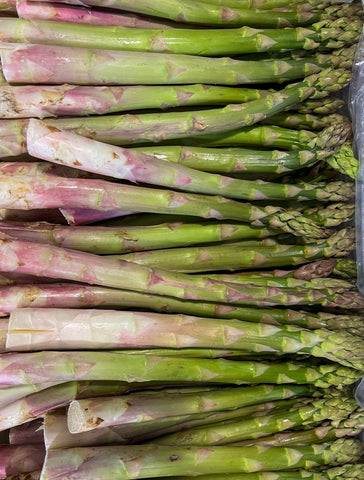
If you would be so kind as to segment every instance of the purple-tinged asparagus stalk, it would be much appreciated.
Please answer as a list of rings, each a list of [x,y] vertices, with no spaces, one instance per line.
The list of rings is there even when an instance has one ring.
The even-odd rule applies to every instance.
[[[20,387],[28,386],[33,388],[42,383],[51,382],[55,385],[76,380],[87,380],[137,383],[141,382],[185,384],[196,383],[204,385],[211,383],[218,384],[256,384],[267,383],[286,384],[291,383],[312,384],[318,387],[352,385],[363,372],[336,364],[321,364],[317,366],[307,366],[304,362],[296,363],[283,362],[277,363],[215,359],[173,357],[161,357],[139,354],[130,355],[126,354],[94,351],[90,352],[76,351],[48,351],[31,353],[12,353],[0,354],[0,385]]]
[[[122,210],[108,211],[105,212],[91,209],[69,208],[61,208],[59,210],[69,226],[80,226],[94,223],[106,220],[120,217],[127,216],[136,212]]]
[[[70,23],[104,26],[121,26],[127,28],[164,28],[162,29],[172,28],[179,25],[171,22],[161,20],[151,20],[145,17],[130,13],[117,13],[87,8],[81,6],[33,1],[25,0],[19,0],[16,5],[16,10],[19,18],[58,21]]]
[[[18,221],[22,222],[45,221],[60,224],[64,223],[64,218],[58,209],[37,209],[31,210],[5,209],[0,209],[0,221]]]
[[[67,350],[149,348],[208,348],[240,350],[259,353],[263,352],[307,354],[332,360],[347,366],[361,369],[363,364],[364,342],[349,334],[320,330],[311,331],[297,327],[276,326],[233,320],[225,320],[181,315],[170,315],[154,313],[104,310],[42,309],[17,309],[11,313],[6,341],[6,351]]]
[[[364,336],[361,316],[335,315],[321,312],[317,314],[308,312],[274,308],[251,308],[244,306],[229,305],[181,300],[175,298],[95,286],[73,284],[33,285],[17,285],[9,287],[0,287],[1,305],[0,311],[2,315],[7,315],[17,308],[94,308],[98,307],[105,308],[143,308],[159,312],[182,313],[195,316],[235,319],[257,323],[265,323],[273,325],[294,325],[310,329],[324,328],[331,330],[345,330],[353,335]],[[341,306],[348,308],[352,307],[354,294],[351,290],[346,297],[347,305],[341,302]]]
[[[216,195],[221,195],[242,200],[255,200],[268,199],[277,200],[289,198],[328,200],[337,201],[349,199],[353,193],[352,185],[339,182],[315,185],[306,184],[288,185],[259,181],[240,180],[199,171],[177,164],[167,162],[135,150],[112,146],[66,131],[51,127],[36,119],[30,119],[27,133],[27,149],[32,156],[71,167],[75,165],[82,170],[112,177],[136,183],[140,182],[163,186],[185,191]]]
[[[11,428],[9,432],[9,443],[13,445],[39,444],[41,444],[44,442],[43,427],[43,419],[36,419],[25,424]]]
[[[186,300],[207,301],[226,303],[233,303],[246,302],[246,293],[233,284],[223,284],[203,278],[194,278],[193,276],[161,269],[146,267],[129,261],[108,259],[97,255],[51,246],[13,240],[3,238],[0,242],[0,271],[5,272],[23,273],[38,276],[70,280],[85,283],[161,295],[169,296]],[[337,245],[344,244],[348,231],[344,229],[330,238],[322,250],[325,255],[336,254]],[[303,247],[304,254],[309,251],[308,245]],[[312,246],[313,252],[317,252],[317,246]],[[253,265],[257,257],[253,257]]]
[[[146,84],[150,85],[205,84],[233,85],[259,83],[281,83],[303,78],[308,75],[315,74],[326,68],[347,68],[352,65],[355,49],[350,47],[327,55],[318,55],[297,60],[240,61],[227,58],[217,58],[188,55],[117,51],[42,45],[22,44],[2,44],[1,49],[1,61],[5,78],[10,83],[44,84],[107,85],[135,85]],[[30,63],[34,68],[27,68]],[[148,70],[148,77],[144,76]]]
[[[260,207],[247,203],[238,202],[224,197],[177,192],[172,190],[140,187],[126,184],[118,184],[102,180],[79,178],[66,178],[49,175],[41,175],[36,176],[20,175],[4,175],[0,177],[0,191],[1,195],[0,208],[32,209],[43,208],[82,208],[104,211],[114,211],[118,209],[143,212],[190,215],[206,218],[229,219],[249,223],[253,226],[261,226],[266,225],[270,228],[279,229],[291,234],[315,238],[322,238],[327,236],[327,232],[312,221],[302,216],[300,212],[291,210],[286,211],[280,207]]]
[[[42,468],[45,457],[45,449],[43,445],[0,445],[0,477],[5,479],[8,476],[40,470]]]
[[[276,235],[277,231],[272,229],[251,227],[247,225],[236,223],[228,223],[206,222],[183,224],[185,223],[169,223],[153,226],[120,228],[116,227],[71,227],[52,224],[45,222],[0,222],[0,232],[13,239],[55,245],[61,247],[97,254],[113,254],[136,251],[175,247],[232,240],[239,240],[265,238]]]
[[[309,468],[322,465],[338,465],[352,461],[356,462],[362,453],[363,448],[360,441],[350,440],[339,440],[331,444],[314,445],[306,447],[274,447],[263,449],[259,447],[210,447],[209,449],[196,447],[175,447],[151,445],[138,445],[98,447],[89,447],[65,449],[49,450],[47,454],[41,478],[45,480],[89,480],[91,475],[94,480],[102,480],[106,478],[112,478],[116,480],[124,480],[130,478],[131,472],[134,478],[143,478],[147,475],[156,477],[177,475],[183,473],[187,475],[195,475],[211,473],[229,473],[250,472],[302,468]]]
[[[57,116],[82,116],[94,114],[103,114],[134,110],[153,108],[159,108],[163,109],[181,106],[208,105],[224,105],[236,103],[242,103],[264,97],[268,94],[268,91],[243,88],[222,87],[207,85],[155,86],[117,86],[107,87],[67,85],[28,85],[24,86],[2,86],[2,94],[0,98],[0,118],[18,118],[37,117],[41,118]]]

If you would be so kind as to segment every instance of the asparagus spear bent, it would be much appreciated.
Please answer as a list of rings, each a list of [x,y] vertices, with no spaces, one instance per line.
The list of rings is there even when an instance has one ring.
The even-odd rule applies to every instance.
[[[199,171],[177,164],[173,164],[131,149],[126,149],[109,145],[49,126],[39,120],[30,119],[27,133],[27,149],[32,156],[71,167],[75,165],[79,169],[136,183],[140,182],[169,187],[179,190],[224,196],[243,200],[259,200],[268,198],[272,200],[277,200],[289,198],[306,199],[315,199],[323,201],[338,201],[351,199],[353,192],[352,183],[338,182],[333,182],[326,184],[312,185],[308,184],[284,185],[270,182],[235,179]],[[252,118],[256,118],[253,113]]]
[[[131,0],[110,0],[106,2],[103,0],[86,0],[81,4],[90,6],[111,8],[138,13],[154,17],[160,17],[179,22],[194,23],[201,25],[219,25],[223,26],[246,25],[260,28],[269,26],[273,28],[286,27],[297,25],[308,25],[323,19],[332,19],[348,11],[347,5],[324,9],[310,12],[298,5],[296,12],[267,11],[256,9],[229,8],[222,6],[197,1],[187,0],[164,0],[159,2],[157,6],[152,0],[139,0],[137,4]],[[79,0],[68,0],[67,3],[75,4],[79,4]],[[57,3],[63,0],[52,0]]]
[[[41,208],[66,208],[91,209],[105,212],[119,210],[158,213],[170,213],[194,216],[200,216],[204,218],[228,219],[250,223],[253,227],[266,225],[270,228],[279,229],[289,233],[317,238],[322,238],[326,236],[325,230],[319,227],[312,221],[302,216],[300,212],[292,210],[286,211],[280,207],[259,207],[218,196],[201,195],[174,191],[148,188],[123,184],[118,184],[102,180],[77,178],[67,178],[41,174],[37,176],[13,175],[4,175],[0,177],[0,191],[2,195],[0,203],[0,208],[15,208],[24,210]]]
[[[76,47],[89,48],[91,37],[93,48],[99,49],[150,52],[210,56],[230,56],[265,51],[280,51],[284,49],[302,49],[310,50],[320,47],[330,46],[341,47],[359,41],[362,22],[355,19],[341,18],[335,21],[330,20],[311,25],[309,29],[296,28],[288,29],[263,29],[255,30],[246,26],[239,29],[214,30],[206,29],[149,29],[136,28],[132,29],[115,26],[110,27],[104,26],[79,25],[55,21],[29,20],[13,18],[0,18],[0,41],[5,42],[56,45],[67,47]]]
[[[89,479],[91,474],[94,480],[102,480],[109,477],[118,480],[129,479],[132,471],[133,478],[141,478],[147,476],[171,476],[183,472],[188,475],[215,473],[226,473],[253,472],[265,470],[276,470],[302,468],[323,465],[333,465],[357,461],[362,452],[362,447],[359,441],[351,440],[339,440],[334,443],[292,448],[274,447],[263,449],[259,447],[217,447],[211,448],[206,453],[206,448],[192,447],[188,448],[151,445],[137,445],[118,447],[89,447],[66,449],[50,450],[47,454],[41,478],[45,480],[60,479],[58,480],[73,479],[83,480]]]
[[[29,44],[4,44],[1,50],[1,61],[5,78],[9,82],[15,83],[56,84],[66,83],[81,85],[130,85],[147,84],[152,85],[201,83],[227,85],[272,82],[282,83],[302,78],[320,71],[325,68],[348,68],[352,65],[355,49],[351,48],[340,49],[329,55],[318,55],[298,60],[241,61],[228,58],[215,58],[186,55],[116,51]],[[29,63],[40,66],[31,70],[26,67]],[[148,77],[144,76],[148,70]]]

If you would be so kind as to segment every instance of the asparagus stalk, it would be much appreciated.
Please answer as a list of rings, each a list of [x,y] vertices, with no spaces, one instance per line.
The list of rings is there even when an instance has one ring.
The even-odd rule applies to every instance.
[[[160,445],[181,446],[198,446],[223,445],[248,439],[257,439],[273,433],[281,432],[296,427],[303,425],[308,425],[328,419],[343,419],[357,409],[357,404],[353,399],[333,398],[324,398],[319,400],[309,401],[307,405],[303,402],[286,411],[279,409],[271,411],[267,415],[259,413],[228,423],[217,423],[190,429],[154,439],[153,443]]]
[[[85,227],[72,227],[53,224],[45,222],[0,222],[0,232],[14,239],[39,243],[51,244],[56,246],[98,254],[113,254],[138,250],[149,250],[198,244],[218,242],[229,240],[237,240],[263,238],[276,235],[277,231],[264,228],[257,228],[237,223],[219,223],[215,222],[195,223],[167,223],[153,226],[137,227],[99,227],[95,226]]]
[[[11,428],[9,432],[9,443],[12,445],[40,444],[44,443],[43,426],[43,419],[37,419],[29,422],[25,424]]]
[[[56,45],[66,47],[74,47],[89,48],[91,37],[94,49],[181,54],[207,56],[225,55],[230,56],[265,51],[280,51],[286,49],[301,49],[311,50],[321,46],[329,46],[333,38],[337,48],[359,41],[362,23],[354,18],[341,18],[335,21],[329,20],[311,25],[309,29],[296,28],[286,29],[266,29],[252,30],[248,25],[238,29],[213,30],[207,29],[145,29],[139,28],[127,29],[117,26],[110,27],[106,26],[84,25],[56,21],[32,20],[9,18],[2,18],[0,24],[0,41],[12,43]]]
[[[355,48],[340,49],[329,55],[318,55],[299,60],[243,61],[234,60],[227,58],[215,58],[186,55],[118,51],[29,44],[4,44],[1,49],[1,61],[6,81],[14,83],[57,84],[67,83],[81,85],[130,85],[147,84],[151,85],[204,83],[226,85],[272,82],[281,83],[299,79],[327,68],[350,68],[353,62]],[[29,64],[40,66],[31,70],[25,67]],[[144,76],[148,70],[148,78]]]
[[[165,297],[109,288],[71,284],[33,285],[18,285],[10,287],[1,287],[0,291],[2,300],[1,311],[3,315],[7,315],[17,308],[33,307],[38,308],[79,308],[112,307],[145,308],[155,311],[181,313],[200,316],[233,319],[239,319],[256,323],[265,323],[275,325],[294,325],[310,329],[326,328],[330,330],[346,330],[353,335],[364,336],[361,316],[337,315],[325,313],[315,313],[285,309],[272,309],[241,307],[234,305],[227,306],[223,304],[198,302],[174,299],[170,297]]]
[[[346,464],[341,466],[318,472],[316,471],[301,470],[289,471],[264,472],[250,473],[246,474],[242,473],[236,474],[218,474],[200,475],[200,480],[304,480],[330,480],[340,478],[340,479],[355,480],[359,479],[362,472],[362,464]],[[168,477],[172,480],[190,480],[192,477],[184,476],[179,476],[175,477]]]
[[[42,468],[45,457],[45,451],[44,446],[40,445],[0,445],[0,453],[1,457],[0,468],[0,474],[1,478],[5,478],[9,476],[39,470]]]
[[[297,25],[308,25],[326,18],[331,19],[340,16],[348,11],[348,7],[344,5],[310,12],[305,8],[300,8],[298,4],[295,12],[267,11],[248,8],[227,8],[224,4],[223,6],[205,3],[200,1],[194,2],[190,0],[164,0],[159,2],[157,6],[150,0],[141,0],[136,4],[129,0],[113,0],[106,2],[102,0],[86,0],[81,4],[89,6],[113,8],[145,15],[164,18],[178,22],[195,23],[202,25],[212,25],[231,26],[244,25],[261,28],[269,26],[273,28],[286,27]],[[79,0],[68,0],[67,3],[75,4],[79,4]],[[59,2],[63,3],[62,0],[52,0],[57,3]]]
[[[208,348],[240,350],[259,353],[264,352],[308,354],[329,359],[348,366],[362,369],[364,347],[359,339],[348,334],[323,330],[310,331],[296,327],[274,326],[266,324],[258,324],[236,320],[226,320],[179,315],[163,315],[155,313],[99,310],[45,309],[16,309],[11,313],[6,343],[6,351],[68,350],[142,348]],[[72,324],[72,331],[68,335],[67,324]],[[74,331],[83,333],[75,335]]]
[[[43,480],[51,480],[58,477],[60,480],[77,478],[81,480],[89,478],[91,473],[89,465],[92,465],[92,473],[94,480],[103,479],[108,476],[118,480],[130,478],[130,470],[135,478],[150,476],[171,476],[183,472],[187,475],[205,474],[210,472],[223,473],[254,472],[264,470],[278,470],[310,467],[322,465],[332,465],[356,461],[361,454],[363,448],[357,440],[339,440],[331,444],[326,444],[292,448],[273,447],[262,450],[258,447],[220,447],[211,448],[206,456],[206,449],[195,447],[186,448],[151,445],[138,445],[118,447],[89,447],[68,449],[50,450],[47,454],[42,474]]]
[[[3,175],[0,179],[0,189],[2,196],[0,207],[5,208],[31,209],[42,208],[82,208],[104,211],[114,211],[119,208],[128,211],[140,211],[156,213],[170,213],[195,216],[206,218],[228,219],[250,223],[251,226],[261,226],[265,225],[269,228],[279,229],[289,233],[317,238],[326,237],[326,232],[296,211],[286,211],[279,207],[260,207],[247,203],[243,203],[218,196],[202,195],[121,184],[122,185],[102,180],[78,178],[65,178],[52,175],[41,175],[35,176],[13,175]]]
[[[173,28],[174,24],[171,22],[161,20],[152,20],[145,17],[134,14],[124,12],[117,13],[64,4],[48,3],[36,1],[21,0],[16,2],[16,11],[19,18],[57,21],[104,26],[109,25],[117,25],[128,28]]]
[[[235,103],[240,103],[264,97],[268,92],[256,89],[223,87],[206,85],[166,86],[129,86],[123,87],[113,86],[109,87],[105,86],[100,87],[69,85],[42,85],[12,86],[2,86],[3,95],[0,100],[0,117],[5,118],[16,118],[37,117],[41,118],[57,116],[84,116],[94,114],[98,115],[139,109],[158,108],[164,109],[172,107],[202,105],[225,105]]]
[[[147,355],[133,355],[93,351],[89,352],[74,351],[66,352],[54,351],[50,352],[20,353],[0,354],[0,384],[11,386],[24,385],[24,381],[30,386],[44,382],[53,382],[57,384],[77,380],[92,380],[132,382],[167,382],[182,383],[191,382],[220,384],[225,383],[235,384],[286,383],[306,383],[321,387],[336,385],[349,385],[355,382],[363,372],[349,368],[332,364],[315,366],[308,366],[303,363],[269,363],[246,361],[237,361],[218,359],[202,359],[171,357],[155,357]],[[12,375],[7,374],[11,364]]]
[[[41,472],[41,470],[38,470],[38,471],[22,473],[23,474],[17,474],[13,476],[13,475],[6,477],[6,480],[40,480]]]
[[[334,182],[327,184],[312,185],[308,184],[282,185],[270,182],[235,179],[199,171],[177,164],[173,164],[131,149],[125,149],[109,145],[49,126],[38,120],[30,119],[27,135],[27,150],[33,156],[51,162],[69,166],[77,165],[79,169],[136,183],[141,182],[173,188],[179,190],[218,195],[244,200],[259,200],[267,198],[277,200],[289,198],[306,199],[317,199],[323,201],[337,201],[350,199],[354,193],[351,183],[339,182]],[[250,105],[256,102],[249,102]]]
[[[310,150],[292,151],[266,150],[259,150],[243,148],[214,148],[194,147],[172,146],[157,146],[139,147],[134,150],[138,151],[147,155],[151,155],[162,160],[177,163],[198,170],[214,173],[282,173],[299,169],[312,165],[318,161],[316,152]]]
[[[20,155],[26,152],[26,141],[25,134],[26,128],[28,123],[27,120],[0,120],[0,158],[15,156]]]
[[[256,405],[260,403],[299,396],[311,395],[312,391],[308,386],[294,386],[290,387],[266,385],[248,387],[212,389],[206,392],[184,393],[183,389],[178,393],[162,392],[152,395],[147,392],[143,394],[139,393],[116,397],[104,397],[97,399],[90,398],[71,402],[67,415],[70,433],[77,433],[117,425],[144,421],[148,422],[154,419],[172,417],[178,415],[187,415],[197,413],[231,410],[250,405]],[[95,418],[99,417],[100,421],[94,422]]]
[[[58,210],[61,214],[62,218],[66,220],[68,225],[75,226],[86,225],[88,224],[126,216],[133,214],[134,212],[122,210],[106,211],[106,212],[90,209],[66,208],[62,208]]]
[[[168,249],[139,253],[133,253],[111,256],[111,258],[124,260],[146,266],[191,273],[221,270],[229,270],[233,271],[256,268],[267,268],[294,265],[298,265],[314,260],[336,256],[345,257],[353,248],[353,232],[349,229],[344,229],[333,234],[330,238],[319,243],[304,245],[280,245],[256,247],[252,250],[238,242],[230,244],[228,250],[224,244],[220,245],[193,247],[187,247],[176,249]]]
[[[341,99],[334,97],[327,97],[324,99],[309,99],[293,108],[295,110],[303,114],[309,114],[328,115],[336,113],[339,110],[345,105],[345,101]]]

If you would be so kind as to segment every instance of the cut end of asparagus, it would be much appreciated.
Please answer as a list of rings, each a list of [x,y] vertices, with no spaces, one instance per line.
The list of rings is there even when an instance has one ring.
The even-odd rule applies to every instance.
[[[339,151],[333,154],[326,158],[326,162],[333,168],[341,173],[349,176],[354,179],[358,171],[359,166],[359,162],[354,156],[352,148],[350,142],[345,142]]]
[[[101,424],[103,420],[98,417],[93,420],[95,421],[90,421],[90,419],[86,419],[83,410],[80,406],[79,401],[72,401],[69,406],[67,416],[67,425],[68,429],[72,434],[76,434],[80,432],[85,431],[85,425],[87,424],[89,428],[87,429],[90,430],[96,428],[96,426]]]

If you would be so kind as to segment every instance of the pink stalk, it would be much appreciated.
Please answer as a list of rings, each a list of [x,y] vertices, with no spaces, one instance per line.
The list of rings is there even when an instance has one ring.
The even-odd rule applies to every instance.
[[[16,9],[19,17],[26,19],[34,19],[56,21],[79,24],[86,24],[100,26],[120,26],[128,28],[172,28],[172,22],[164,21],[153,21],[139,15],[130,13],[115,13],[82,7],[83,6],[74,6],[63,4],[41,2],[24,0],[20,0],[17,4]]]
[[[9,440],[10,444],[15,445],[40,444],[44,443],[43,432],[43,419],[38,419],[22,425],[11,428],[9,434]]]
[[[28,122],[27,120],[0,120],[0,158],[3,158],[21,155],[22,154],[27,153],[26,144],[26,130]]]
[[[39,470],[42,468],[45,456],[45,450],[44,446],[38,445],[0,445],[0,478],[5,478],[9,476]]]

